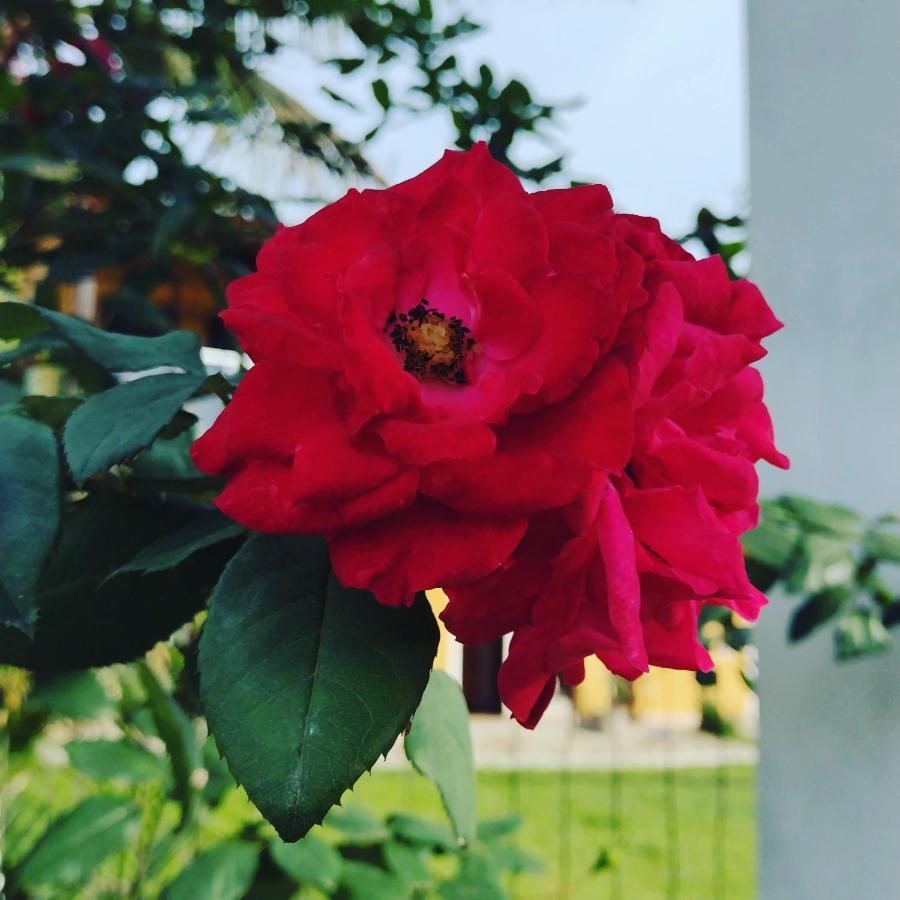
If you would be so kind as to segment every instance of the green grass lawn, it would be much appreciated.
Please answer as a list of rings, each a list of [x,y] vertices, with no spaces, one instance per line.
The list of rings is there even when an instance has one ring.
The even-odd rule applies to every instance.
[[[645,900],[677,897],[681,900],[740,900],[755,897],[755,861],[756,857],[754,771],[750,766],[661,772],[479,772],[478,783],[479,818],[496,818],[519,812],[525,822],[517,837],[519,845],[541,859],[546,866],[544,873],[518,875],[507,886],[512,897],[524,899],[541,898]],[[353,793],[361,804],[384,814],[398,810],[439,819],[441,812],[438,794],[431,784],[412,772],[376,772],[361,781]]]

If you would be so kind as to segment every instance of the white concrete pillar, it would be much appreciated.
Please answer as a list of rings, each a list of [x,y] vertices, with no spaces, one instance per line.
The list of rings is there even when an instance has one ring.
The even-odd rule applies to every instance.
[[[748,0],[751,114],[752,273],[788,327],[769,343],[771,356],[763,366],[780,445],[794,460],[792,472],[764,475],[763,492],[790,491],[850,504],[869,514],[900,508],[900,4],[896,0]],[[760,894],[766,900],[896,898],[900,890],[900,650],[855,663],[833,663],[830,631],[798,646],[786,646],[785,632],[790,603],[775,597],[758,630],[761,655]]]

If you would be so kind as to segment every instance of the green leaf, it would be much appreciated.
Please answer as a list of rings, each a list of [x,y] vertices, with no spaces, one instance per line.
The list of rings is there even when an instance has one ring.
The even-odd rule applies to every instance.
[[[0,306],[0,340],[26,340],[42,333],[51,331],[52,327],[42,316],[37,308],[29,304],[14,302],[2,302]],[[16,351],[5,351],[11,353]]]
[[[276,839],[270,843],[269,848],[273,860],[283,871],[300,884],[311,884],[329,895],[338,887],[342,869],[342,859],[335,847],[313,834],[309,834],[301,840],[292,844]]]
[[[858,537],[862,520],[861,516],[853,510],[843,506],[823,503],[802,496],[784,496],[777,501],[797,521],[808,528],[822,533],[850,539]]]
[[[545,866],[540,859],[517,846],[502,842],[490,844],[485,850],[491,870],[498,872],[508,872],[515,875],[527,873],[538,873],[544,870]]]
[[[45,424],[56,431],[61,429],[69,417],[83,402],[83,398],[71,396],[50,396],[31,395],[20,398],[18,406],[28,417]]]
[[[843,661],[863,657],[886,650],[892,645],[892,638],[876,612],[865,609],[857,609],[845,616],[839,621],[834,634],[834,644],[836,659]]]
[[[200,645],[199,666],[203,696],[210,728],[236,779],[284,840],[297,840],[322,819],[346,789],[388,751],[420,701],[436,651],[438,634],[427,600],[421,594],[412,607],[391,608],[377,603],[368,592],[343,588],[332,573],[324,540],[316,538],[254,535],[235,556],[216,587]]]
[[[12,626],[29,635],[33,634],[36,612],[35,590],[42,567],[52,547],[60,520],[60,467],[56,440],[51,430],[43,424],[16,416],[0,415],[0,623]]]
[[[100,864],[109,857],[123,849],[136,836],[141,811],[130,801],[115,796],[97,795],[88,799],[53,822],[22,863],[11,875],[11,880],[17,889],[33,890],[44,886],[64,887],[83,887]]]
[[[379,78],[374,81],[371,86],[373,95],[377,102],[384,110],[388,110],[391,104],[389,87],[384,79]]]
[[[846,586],[840,586],[816,593],[805,600],[792,614],[789,626],[788,636],[790,641],[798,641],[806,637],[819,627],[829,621],[852,595],[851,589]]]
[[[380,818],[364,808],[356,805],[349,805],[345,807],[333,807],[328,813],[324,823],[327,828],[333,828],[340,831],[345,835],[349,842],[356,846],[362,846],[381,843],[389,838],[389,832],[384,823]]]
[[[416,895],[430,886],[433,881],[433,877],[425,861],[421,850],[400,842],[387,842],[383,848],[384,858],[389,868],[407,888]]]
[[[45,331],[42,337],[62,340],[110,372],[137,372],[161,366],[173,366],[188,372],[205,375],[205,369],[199,355],[200,343],[196,335],[187,331],[178,331],[157,337],[139,337],[104,331],[81,319],[41,307],[15,302],[1,302],[0,307],[0,339],[24,339]]]
[[[900,564],[900,534],[880,529],[874,529],[866,533],[863,543],[863,549],[865,554],[879,560],[892,563]]]
[[[195,858],[166,889],[162,895],[163,900],[239,900],[245,896],[253,880],[259,864],[259,847],[251,843],[234,840],[215,845]]]
[[[165,764],[161,759],[141,746],[125,740],[75,740],[64,746],[72,766],[98,781],[116,780],[130,783],[161,780],[165,773]]]
[[[417,771],[429,778],[437,785],[443,802],[458,837],[467,844],[476,838],[476,779],[467,705],[459,686],[446,672],[433,669],[421,703],[413,718],[412,725],[405,739],[406,754]]]
[[[198,518],[179,530],[166,535],[146,546],[128,563],[117,570],[113,575],[130,572],[157,572],[173,568],[198,551],[214,545],[237,537],[245,533],[243,528],[217,511],[213,511]]]
[[[410,895],[398,878],[370,864],[347,860],[343,866],[340,888],[333,896],[341,900],[402,900]]]
[[[396,837],[409,843],[420,845],[445,852],[456,852],[459,848],[458,842],[453,832],[442,823],[435,822],[399,812],[390,816],[387,821],[391,833]]]
[[[94,671],[82,671],[39,680],[29,696],[29,702],[52,715],[76,719],[98,719],[112,716],[116,708],[116,704],[108,694]]]
[[[133,456],[139,451],[148,447],[199,387],[203,379],[195,374],[163,374],[142,378],[121,384],[90,398],[69,418],[64,431],[64,447],[68,463],[76,482],[80,487],[92,474]]]
[[[201,609],[232,548],[227,543],[198,552],[172,570],[149,574],[126,573],[108,582],[108,576],[134,558],[143,546],[187,525],[204,507],[147,498],[116,497],[90,497],[77,503],[65,514],[59,539],[42,572],[36,591],[38,614],[33,644],[21,632],[0,627],[0,662],[48,672],[58,672],[129,661],[149,650],[157,640],[165,639]]]
[[[57,182],[72,182],[80,176],[79,168],[75,162],[67,160],[61,160],[37,154],[17,154],[0,157],[0,171],[8,171],[23,174],[38,180]]]
[[[846,538],[839,538],[822,534],[810,534],[801,543],[801,547],[795,565],[791,566],[786,586],[789,593],[814,593],[828,588],[851,584],[855,578],[856,564],[853,547],[849,544]]]
[[[179,704],[163,688],[150,668],[144,661],[136,666],[148,698],[148,703],[156,730],[166,747],[172,770],[176,796],[181,806],[181,826],[186,825],[191,817],[195,795],[193,784],[193,772],[202,766],[202,752],[191,721]]]
[[[439,896],[447,900],[506,900],[506,895],[493,873],[487,859],[468,850],[461,854],[459,871],[455,878],[443,882],[438,889]]]
[[[523,823],[522,817],[516,814],[503,817],[480,821],[477,828],[477,836],[480,841],[491,842],[507,837],[520,829]]]

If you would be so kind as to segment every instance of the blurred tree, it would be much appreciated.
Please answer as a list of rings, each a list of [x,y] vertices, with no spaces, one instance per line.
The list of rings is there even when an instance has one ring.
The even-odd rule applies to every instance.
[[[553,115],[551,107],[535,102],[521,81],[499,82],[485,65],[469,80],[452,51],[456,40],[479,27],[464,15],[452,19],[435,12],[430,1],[284,0],[6,0],[0,16],[0,278],[21,294],[35,289],[37,302],[56,307],[59,287],[95,275],[104,296],[104,322],[117,330],[155,335],[179,323],[203,332],[221,301],[224,284],[247,269],[277,220],[270,200],[212,172],[206,158],[198,165],[188,146],[202,128],[213,145],[240,144],[244,169],[253,166],[252,148],[264,139],[286,148],[301,173],[317,172],[345,183],[371,182],[374,177],[362,148],[399,109],[407,114],[439,109],[452,119],[461,148],[486,139],[494,155],[536,182],[561,168],[559,158],[527,171],[515,163],[515,136],[536,130]],[[331,21],[353,54],[327,61],[338,78],[369,79],[378,121],[358,143],[339,136],[333,126],[272,86],[260,74],[261,61]],[[351,103],[341,92],[323,84],[304,85],[325,109]],[[224,331],[203,336],[228,345]]]

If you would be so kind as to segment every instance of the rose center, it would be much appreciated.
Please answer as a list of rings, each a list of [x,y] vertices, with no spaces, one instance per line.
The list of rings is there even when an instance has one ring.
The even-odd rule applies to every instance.
[[[468,329],[458,317],[448,317],[438,310],[429,306],[427,300],[423,299],[406,313],[390,312],[384,330],[403,359],[404,369],[422,380],[430,379],[459,384],[467,383],[465,361],[476,344]]]

